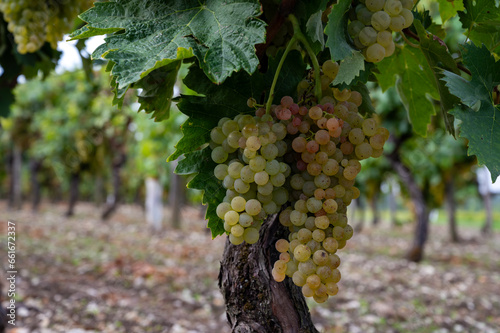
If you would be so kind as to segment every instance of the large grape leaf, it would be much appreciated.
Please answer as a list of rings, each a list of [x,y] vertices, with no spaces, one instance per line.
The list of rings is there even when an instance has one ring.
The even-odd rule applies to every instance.
[[[500,9],[496,0],[477,0],[473,1],[469,0],[464,0],[465,11],[458,12],[463,28],[469,32],[474,31],[477,33],[494,33],[500,31]]]
[[[180,160],[175,170],[176,173],[182,175],[197,174],[187,185],[188,188],[199,189],[205,191],[203,195],[202,203],[207,205],[206,217],[208,220],[208,226],[211,230],[213,238],[224,233],[224,221],[219,218],[216,213],[217,205],[221,202],[225,195],[225,190],[221,181],[214,177],[213,170],[216,165],[211,158],[211,150],[208,146],[203,149],[186,154],[184,159]]]
[[[463,11],[465,8],[463,2],[463,0],[438,0],[439,6],[439,13],[443,24],[451,18],[455,17],[458,13],[459,11]]]
[[[384,91],[395,84],[399,95],[408,113],[409,118],[415,132],[423,136],[427,134],[427,126],[435,112],[434,106],[429,96],[438,101],[439,95],[433,72],[429,66],[420,48],[405,46],[397,48],[394,55],[383,60],[377,66],[379,73],[374,73],[381,87]]]
[[[353,53],[359,52],[350,45],[347,40],[348,36],[347,31],[347,23],[348,17],[347,13],[351,5],[351,0],[339,0],[337,4],[333,5],[332,10],[328,18],[328,23],[325,29],[325,34],[328,36],[326,44],[330,51],[332,60],[337,61],[342,60],[353,55]]]
[[[470,81],[452,72],[444,71],[444,80],[451,93],[457,96],[466,107],[457,109],[452,112],[462,122],[460,136],[469,139],[469,154],[475,154],[480,164],[485,164],[490,170],[494,180],[500,173],[500,155],[494,152],[500,151],[500,109],[492,103],[492,88],[500,84],[500,62],[496,61],[485,46],[478,47],[473,44],[466,44],[462,51],[464,63],[471,72],[471,77]]]
[[[80,18],[89,24],[71,34],[72,39],[86,38],[98,35],[109,34],[104,43],[95,50],[91,57],[96,58],[102,57],[115,63],[110,73],[116,77],[117,91],[123,95],[127,88],[156,69],[174,62],[195,56],[199,61],[200,66],[211,80],[218,83],[222,82],[234,72],[243,69],[251,74],[255,71],[259,62],[255,54],[255,44],[265,42],[265,23],[255,17],[261,14],[258,0],[228,0],[224,1],[208,0],[203,1],[191,0],[182,1],[142,0],[115,0],[102,3],[95,3],[96,6],[81,14]]]
[[[452,57],[444,43],[436,37],[426,32],[422,24],[419,20],[414,20],[414,26],[420,39],[420,47],[434,76],[440,99],[440,108],[447,130],[453,135],[455,135],[454,124],[454,116],[448,113],[448,111],[454,108],[460,101],[456,96],[450,93],[444,82],[440,80],[443,76],[442,69],[447,70],[456,74],[460,73],[455,61]]]

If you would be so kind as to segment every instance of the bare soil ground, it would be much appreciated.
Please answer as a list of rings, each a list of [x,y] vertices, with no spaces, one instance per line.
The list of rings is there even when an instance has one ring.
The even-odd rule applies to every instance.
[[[6,220],[16,221],[17,266],[16,299],[18,303],[15,333],[40,332],[88,333],[93,332],[116,332],[223,333],[230,332],[224,313],[224,302],[217,286],[218,270],[225,239],[221,237],[212,241],[197,208],[184,208],[182,230],[173,230],[167,224],[163,234],[153,234],[148,230],[141,208],[133,206],[123,206],[106,224],[99,220],[99,210],[90,204],[80,204],[73,219],[63,218],[64,206],[45,204],[39,213],[33,214],[28,210],[8,211],[4,202],[0,202],[0,248],[6,249]],[[408,263],[403,257],[410,244],[412,226],[392,227],[383,225],[357,234],[339,254],[342,259],[340,293],[324,304],[309,303],[314,322],[320,331],[329,333],[454,332],[500,333],[500,235],[492,235],[486,239],[480,237],[478,230],[461,228],[460,233],[467,240],[459,244],[451,244],[447,238],[447,229],[432,225],[425,261],[419,264]],[[2,255],[2,269],[0,273],[3,306],[6,306],[6,256]]]

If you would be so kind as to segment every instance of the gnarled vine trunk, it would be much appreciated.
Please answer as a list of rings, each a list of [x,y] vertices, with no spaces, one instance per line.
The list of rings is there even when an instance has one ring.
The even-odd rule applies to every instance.
[[[41,187],[40,182],[38,178],[40,169],[42,165],[42,161],[38,159],[30,159],[30,169],[31,187],[32,211],[36,212],[38,210],[41,199]]]
[[[392,166],[398,174],[402,181],[406,186],[414,205],[417,222],[415,230],[413,243],[407,255],[407,259],[411,261],[418,262],[423,259],[424,251],[424,247],[428,237],[429,217],[429,211],[424,196],[423,192],[419,187],[410,171],[401,161],[397,155],[390,155],[390,161]]]
[[[68,209],[65,215],[68,217],[73,216],[75,207],[78,200],[79,194],[80,177],[80,173],[79,172],[75,172],[70,175],[70,193],[69,200]]]
[[[449,177],[445,182],[445,193],[446,207],[448,215],[448,221],[450,236],[451,241],[457,243],[461,240],[458,234],[456,218],[456,204],[454,196],[455,189],[454,182],[454,177]]]
[[[285,235],[285,230],[278,221],[277,215],[272,215],[260,229],[260,240],[255,244],[251,245],[244,243],[238,246],[232,245],[227,239],[219,276],[219,286],[226,302],[226,312],[229,323],[234,333],[314,333],[318,332],[313,325],[308,308],[300,288],[296,286],[288,279],[282,282],[276,282],[272,277],[271,272],[274,261],[278,259],[278,253],[274,247],[275,241]]]

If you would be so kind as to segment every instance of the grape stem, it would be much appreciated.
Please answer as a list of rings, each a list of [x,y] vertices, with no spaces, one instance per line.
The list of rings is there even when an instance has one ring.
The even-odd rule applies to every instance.
[[[295,34],[288,43],[288,44],[281,58],[275,73],[272,84],[270,89],[270,93],[266,104],[266,112],[267,114],[271,114],[271,107],[275,92],[274,92],[277,82],[278,77],[283,65],[287,55],[294,45],[297,40],[297,38]]]
[[[320,67],[315,53],[312,49],[307,39],[300,29],[299,23],[296,17],[291,13],[288,18],[291,22],[293,26],[294,31],[294,35],[302,44],[305,48],[311,60],[313,67],[314,71],[315,87],[315,95],[318,103],[321,100],[322,94],[320,74]]]
[[[404,32],[401,32],[401,35],[404,41],[410,46],[416,48],[420,48],[420,46],[411,42],[406,36]]]
[[[278,78],[286,57],[294,45],[297,40],[303,45],[307,52],[311,60],[313,66],[314,72],[315,88],[315,95],[318,102],[321,100],[322,95],[320,75],[320,68],[319,63],[314,52],[308,42],[304,34],[301,32],[299,23],[296,17],[292,13],[288,17],[293,26],[294,32],[293,36],[289,42],[281,58],[275,73],[272,84],[270,89],[270,93],[266,105],[266,113],[269,114],[271,113],[272,102],[274,98],[275,90]]]

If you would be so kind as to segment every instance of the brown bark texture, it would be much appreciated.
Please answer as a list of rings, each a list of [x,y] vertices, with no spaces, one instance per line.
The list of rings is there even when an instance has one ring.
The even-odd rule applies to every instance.
[[[219,276],[219,286],[226,302],[226,314],[233,333],[314,333],[318,332],[314,326],[306,303],[300,288],[294,285],[290,278],[286,278],[283,282],[275,282],[270,272],[279,255],[274,246],[276,240],[285,236],[285,230],[278,221],[277,215],[273,215],[267,219],[260,231],[260,238],[258,242],[252,245],[244,243],[236,246],[232,244],[227,239]]]
[[[417,184],[411,172],[401,161],[398,155],[391,155],[389,156],[392,167],[398,174],[400,178],[407,188],[415,208],[415,212],[417,219],[417,224],[415,230],[414,239],[411,247],[407,255],[407,259],[414,262],[419,262],[423,259],[424,253],[424,247],[428,237],[429,219],[429,213],[422,189]]]
[[[448,221],[450,236],[451,241],[456,243],[460,242],[460,238],[458,234],[456,216],[456,204],[454,194],[455,190],[454,179],[453,177],[449,177],[445,183],[445,195],[446,205],[448,216]]]

